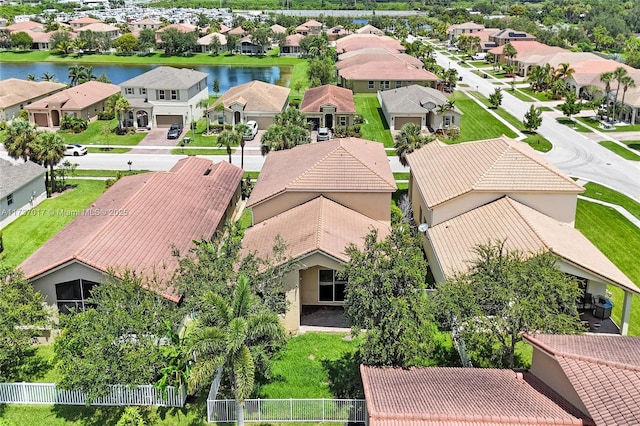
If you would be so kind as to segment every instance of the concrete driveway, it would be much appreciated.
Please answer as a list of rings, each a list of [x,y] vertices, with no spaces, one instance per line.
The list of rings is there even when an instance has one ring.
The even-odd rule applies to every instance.
[[[168,128],[152,128],[144,138],[140,142],[137,146],[177,146],[180,140],[184,137],[186,131],[184,128],[181,134],[177,139],[167,139]],[[146,149],[142,150],[136,149],[132,149],[130,153],[135,154],[168,154],[167,150],[160,150]]]

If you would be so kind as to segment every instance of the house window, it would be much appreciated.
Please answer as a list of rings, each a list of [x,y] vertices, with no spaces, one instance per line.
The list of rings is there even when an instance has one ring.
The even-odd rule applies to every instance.
[[[178,90],[171,90],[170,93],[170,99],[173,100],[179,100],[179,94]]]
[[[134,89],[132,88],[125,88],[125,94],[128,95],[133,95],[134,93]]]
[[[368,81],[368,87],[369,89],[373,89],[375,88],[374,83],[374,81]]]
[[[6,198],[7,204],[8,205],[12,205],[13,203],[13,194],[9,194],[9,196],[8,194]]]
[[[380,81],[380,89],[385,90],[390,88],[390,81]]]
[[[342,126],[346,126],[347,124],[347,117],[345,116],[339,116],[338,121],[339,119],[339,125]]]
[[[139,94],[144,95],[146,95],[147,91],[147,89],[145,88],[140,88],[139,90]]]
[[[165,90],[157,90],[156,93],[157,99],[161,100],[165,100],[166,99]]]
[[[401,88],[402,86],[402,81],[396,81],[395,87],[397,88]]]
[[[346,280],[339,279],[337,276],[337,271],[329,269],[321,269],[319,272],[319,301],[324,302],[343,302],[346,283]]]
[[[83,311],[92,306],[88,301],[90,297],[92,288],[98,283],[81,279],[56,284],[56,295],[58,310],[62,313],[69,313]]]

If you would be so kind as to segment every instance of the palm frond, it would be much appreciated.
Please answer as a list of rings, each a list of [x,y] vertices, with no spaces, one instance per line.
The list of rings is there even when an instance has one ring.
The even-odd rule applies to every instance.
[[[232,361],[234,380],[234,391],[237,402],[241,402],[252,394],[254,383],[255,366],[252,355],[247,347],[243,346],[238,352]]]

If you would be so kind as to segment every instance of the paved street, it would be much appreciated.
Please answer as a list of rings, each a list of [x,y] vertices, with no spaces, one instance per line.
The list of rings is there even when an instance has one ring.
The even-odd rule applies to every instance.
[[[544,155],[548,160],[570,176],[580,178],[605,185],[630,196],[640,202],[640,165],[624,159],[603,147],[590,138],[563,125],[556,122],[555,118],[559,114],[552,112],[543,112],[543,125],[537,131],[553,143],[553,149]],[[478,90],[485,96],[489,96],[497,86],[493,84],[496,80],[491,78],[485,79],[473,73],[471,68],[460,67],[448,56],[437,54],[437,63],[446,68],[450,65],[458,70],[459,75],[463,77],[463,83],[469,85],[469,90]],[[508,85],[503,87],[503,97],[502,108],[517,118],[522,118],[531,104],[520,100],[509,94]]]

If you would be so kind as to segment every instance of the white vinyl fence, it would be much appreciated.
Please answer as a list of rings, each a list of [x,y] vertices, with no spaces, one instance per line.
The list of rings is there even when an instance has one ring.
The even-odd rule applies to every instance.
[[[134,387],[119,385],[112,385],[110,393],[87,404],[87,399],[85,394],[79,391],[73,391],[57,389],[56,384],[44,383],[0,383],[0,404],[10,403],[15,404],[38,404],[79,405],[126,406],[134,405],[147,406],[160,406],[183,407],[186,400],[186,392],[184,388],[167,387],[166,394],[152,385],[142,385]]]

